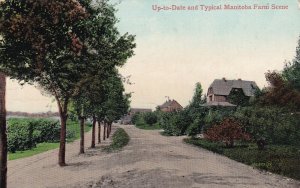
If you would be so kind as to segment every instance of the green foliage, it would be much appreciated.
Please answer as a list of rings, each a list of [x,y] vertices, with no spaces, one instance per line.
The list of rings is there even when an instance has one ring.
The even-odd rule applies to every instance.
[[[137,128],[147,130],[158,130],[162,128],[160,126],[159,123],[156,123],[152,125],[151,126],[145,123],[144,121],[140,120],[139,121],[138,120],[136,124],[135,124]]]
[[[231,107],[210,107],[204,118],[204,122],[205,124],[203,128],[204,131],[216,124],[218,124],[222,122],[226,117],[231,117],[235,111],[235,108]]]
[[[298,45],[296,48],[296,55],[293,61],[285,64],[285,66],[282,74],[285,80],[289,83],[290,83],[291,87],[295,89],[300,92],[300,37],[298,41]]]
[[[11,152],[21,151],[25,150],[29,150],[35,147],[37,143],[50,142],[58,142],[60,137],[60,126],[58,121],[49,119],[45,119],[17,118],[8,119],[8,130],[7,128],[8,136],[8,151]],[[69,121],[67,124],[67,137],[68,141],[72,141],[79,137],[79,132],[80,132],[78,123]]]
[[[222,154],[232,159],[260,169],[269,171],[286,176],[296,179],[300,180],[300,160],[299,162],[300,154],[300,149],[298,145],[298,147],[285,145],[271,145],[265,150],[257,150],[256,144],[244,145],[239,145],[233,148],[229,148],[225,147],[221,143],[206,141],[208,140],[193,138],[188,139],[183,140],[190,144],[192,144],[204,148],[217,153]]]
[[[203,122],[200,118],[196,118],[192,123],[187,129],[187,135],[189,136],[194,137],[198,134],[201,133],[203,124]]]
[[[129,135],[128,135],[124,129],[120,128],[118,128],[114,133],[112,136],[112,143],[108,146],[104,148],[105,151],[110,152],[117,150],[119,150],[128,144],[128,143],[130,139]]]
[[[235,88],[237,89],[232,89],[228,97],[228,102],[229,102],[238,106],[245,106],[249,105],[249,103],[250,97],[248,97],[246,96],[241,88]]]
[[[290,144],[295,145],[299,144],[300,140],[300,132],[299,127],[300,119],[299,115],[292,114],[288,111],[281,108],[274,107],[268,106],[270,107],[262,107],[256,106],[254,107],[246,107],[240,108],[236,111],[234,115],[236,119],[240,121],[242,125],[248,133],[250,133],[255,140],[264,139],[269,143],[276,144]]]
[[[53,120],[43,119],[20,119],[17,118],[13,119],[9,119],[8,122],[8,130],[7,128],[8,136],[8,151],[13,152],[17,151],[18,150],[23,150],[30,149],[36,146],[37,142],[38,143],[49,141],[51,142],[58,141],[60,132],[60,127],[58,122]]]
[[[132,116],[131,120],[132,124],[136,124],[137,122],[138,121],[142,118],[140,113],[136,113]]]
[[[150,125],[151,126],[156,123],[157,123],[158,119],[157,115],[153,112],[148,112],[144,114],[143,113],[143,118],[145,122],[146,123]]]
[[[201,85],[198,81],[195,86],[194,93],[192,100],[189,105],[190,108],[197,108],[202,104],[206,102],[202,99],[203,90]]]
[[[187,129],[188,127],[192,122],[193,121],[188,114],[188,111],[184,110],[182,110],[184,111],[163,113],[160,119],[159,123],[160,125],[164,130],[166,134],[177,136],[186,134]]]

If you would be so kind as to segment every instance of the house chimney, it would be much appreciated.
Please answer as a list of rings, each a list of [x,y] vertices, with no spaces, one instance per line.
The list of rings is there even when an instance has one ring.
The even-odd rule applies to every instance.
[[[242,81],[242,79],[240,78],[237,79],[240,81]]]
[[[222,80],[226,82],[227,81],[225,77],[221,78],[224,79]]]

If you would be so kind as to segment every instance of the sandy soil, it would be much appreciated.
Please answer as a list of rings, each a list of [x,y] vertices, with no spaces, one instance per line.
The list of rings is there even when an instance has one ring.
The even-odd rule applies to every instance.
[[[52,188],[83,188],[88,187],[97,188],[186,188],[229,187],[300,187],[300,182],[276,175],[259,171],[243,164],[233,161],[227,158],[200,148],[188,145],[182,142],[182,137],[166,137],[162,136],[156,131],[151,131],[141,130],[127,124],[124,128],[131,138],[128,146],[118,152],[108,153],[101,151],[101,147],[108,144],[109,140],[99,145],[94,149],[87,149],[86,154],[82,155],[78,155],[79,147],[79,143],[75,142],[67,145],[67,158],[68,166],[62,168],[57,166],[57,149],[31,157],[13,161],[9,161],[8,184],[10,188],[41,188],[45,187]],[[86,140],[86,145],[90,145],[90,133],[87,133]],[[116,126],[112,129],[115,130]]]

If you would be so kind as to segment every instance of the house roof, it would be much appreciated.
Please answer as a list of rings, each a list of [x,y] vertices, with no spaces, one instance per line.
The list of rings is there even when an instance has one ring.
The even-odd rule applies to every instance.
[[[167,100],[167,101],[158,107],[162,108],[166,108],[170,106],[175,103],[177,103],[181,108],[182,106],[175,100]]]
[[[232,104],[228,102],[223,102],[211,101],[209,102],[208,102],[202,105],[203,106],[222,106],[233,107],[238,106],[233,104]]]
[[[223,95],[228,96],[233,88],[238,88],[242,89],[245,95],[248,96],[254,96],[255,91],[258,87],[254,81],[247,81],[239,79],[237,80],[216,79],[215,79],[209,88],[212,88],[212,92],[217,95]]]

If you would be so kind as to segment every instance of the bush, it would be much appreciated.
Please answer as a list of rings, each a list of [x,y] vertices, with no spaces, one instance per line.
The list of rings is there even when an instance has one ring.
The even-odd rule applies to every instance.
[[[136,124],[139,119],[143,117],[140,116],[143,116],[139,113],[135,113],[132,117],[131,120],[132,124]]]
[[[118,128],[114,133],[112,137],[112,143],[108,146],[104,148],[104,150],[109,152],[120,149],[128,144],[128,143],[130,139],[129,135],[126,133],[124,129],[120,128]]]
[[[266,143],[273,144],[279,144],[298,145],[300,141],[300,131],[299,127],[300,119],[299,115],[292,114],[284,109],[275,107],[261,107],[257,106],[255,107],[249,107],[239,108],[234,115],[237,120],[241,123],[245,130],[251,134],[256,141],[265,140]]]
[[[205,131],[214,125],[219,124],[226,118],[229,117],[231,117],[234,113],[236,109],[235,107],[221,107],[217,106],[219,107],[211,107],[206,114],[204,118],[204,122],[205,124],[203,128],[204,132]]]
[[[143,116],[143,120],[144,118],[145,123],[149,124],[151,126],[156,123],[157,123],[158,118],[156,114],[153,112],[147,112],[149,113],[145,113]]]
[[[8,126],[7,130],[8,136],[8,151],[13,152],[19,150],[21,151],[33,148],[38,143],[49,141],[55,141],[59,140],[60,128],[58,121],[51,120],[45,119],[22,119],[17,118],[13,119],[9,119],[8,122]]]
[[[192,120],[188,114],[187,111],[183,110],[184,111],[176,112],[170,112],[162,114],[159,124],[164,130],[166,134],[171,135],[177,136],[186,134],[187,129],[188,127],[192,122]]]
[[[226,118],[219,124],[215,125],[206,131],[205,135],[204,133],[205,138],[211,141],[216,141],[225,143],[226,147],[233,147],[235,141],[244,140],[250,140],[250,135],[246,133],[242,130],[242,128],[239,123],[235,120],[230,118]]]
[[[187,128],[187,132],[188,136],[194,137],[198,134],[201,133],[203,123],[202,125],[202,123],[200,119],[198,118],[196,119],[195,119],[191,125]]]

